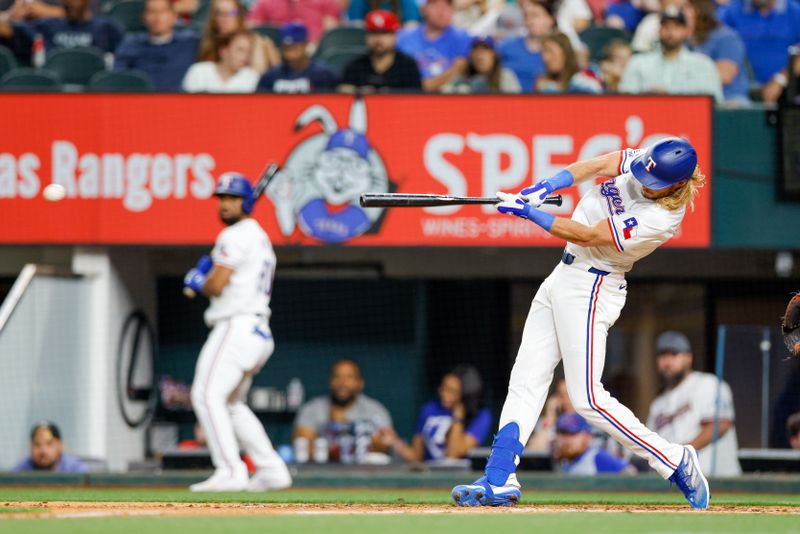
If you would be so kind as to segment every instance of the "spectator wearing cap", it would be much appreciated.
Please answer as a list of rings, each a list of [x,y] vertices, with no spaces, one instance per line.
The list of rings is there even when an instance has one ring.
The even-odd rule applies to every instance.
[[[22,461],[13,468],[14,472],[37,471],[50,471],[68,473],[88,473],[88,468],[80,459],[65,452],[59,428],[53,422],[43,421],[32,428],[30,435],[30,457]]]
[[[522,4],[526,34],[521,36],[512,37],[501,42],[498,47],[498,54],[503,65],[513,71],[517,77],[523,92],[532,92],[536,80],[545,70],[541,52],[542,39],[557,29],[556,20],[552,7],[549,3],[537,1],[527,1]]]
[[[670,10],[662,13],[661,18],[660,36],[661,50],[634,56],[627,66],[620,87],[621,92],[630,93],[683,94],[705,94],[714,96],[717,101],[721,101],[723,97],[719,74],[713,61],[706,55],[688,50],[684,44],[689,37],[686,19],[681,10]]]
[[[742,37],[756,81],[762,86],[763,99],[768,102],[775,102],[788,84],[787,69],[789,47],[800,42],[800,4],[794,0],[733,0],[720,11],[720,20],[734,30]]]
[[[453,11],[452,0],[426,0],[422,8],[423,23],[413,28],[403,29],[398,36],[397,46],[399,50],[414,58],[420,70],[425,91],[437,92],[463,72],[467,62],[466,57],[469,52],[470,38],[466,33],[452,25]]]
[[[708,476],[735,476],[742,473],[738,460],[738,447],[735,426],[735,416],[732,393],[729,385],[712,374],[692,370],[693,353],[688,338],[680,332],[668,331],[661,334],[656,340],[657,368],[664,385],[664,391],[651,403],[647,426],[669,441],[693,446],[697,451],[702,471]]]
[[[553,451],[554,460],[558,463],[559,469],[563,474],[589,476],[608,473],[635,474],[637,470],[626,461],[617,457],[593,442],[591,427],[585,419],[577,413],[573,412],[560,415],[556,422],[556,436]]]
[[[318,42],[324,32],[339,25],[341,20],[342,8],[340,0],[256,0],[249,11],[248,22],[252,25],[260,25],[265,24],[282,25],[292,22],[300,22],[307,28],[309,41],[313,43]]]
[[[368,13],[365,20],[367,54],[356,58],[345,67],[341,84],[339,90],[346,93],[364,92],[421,91],[421,79],[418,67],[414,59],[396,49],[396,33],[400,27],[399,20],[391,11],[376,10]]]
[[[520,93],[521,89],[519,81],[513,71],[503,67],[495,49],[495,40],[490,36],[478,36],[473,38],[466,72],[455,80],[452,87],[453,92],[474,93]]]
[[[187,92],[239,93],[250,93],[254,92],[259,80],[259,74],[253,69],[247,65],[254,45],[252,32],[247,31],[241,31],[223,36],[218,39],[218,47],[213,61],[204,61],[196,63],[190,67],[183,81],[183,89]]]
[[[305,24],[294,22],[283,25],[280,32],[282,64],[266,72],[259,81],[257,89],[260,92],[285,93],[307,93],[333,91],[339,82],[336,76],[326,65],[313,59],[308,55],[308,32]]]
[[[182,81],[189,67],[194,63],[199,43],[198,37],[191,31],[173,29],[178,17],[171,0],[146,0],[143,16],[147,32],[127,35],[117,51],[113,68],[119,71],[137,69],[148,75],[157,91],[177,92],[181,90]]]
[[[391,11],[396,17],[404,23],[414,21],[420,21],[420,14],[417,0],[350,0],[347,12],[347,18],[352,21],[364,20],[370,11],[383,10]]]

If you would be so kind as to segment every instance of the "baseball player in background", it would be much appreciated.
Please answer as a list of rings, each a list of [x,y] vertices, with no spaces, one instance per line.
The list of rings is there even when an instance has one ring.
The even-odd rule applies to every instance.
[[[515,474],[518,458],[533,429],[544,404],[556,365],[562,359],[569,396],[577,412],[595,427],[601,429],[643,459],[664,478],[676,484],[693,508],[708,508],[709,489],[693,447],[672,443],[645,427],[630,410],[608,394],[601,382],[608,331],[618,317],[627,297],[625,275],[636,261],[646,256],[677,233],[685,213],[705,179],[698,166],[696,151],[686,140],[669,137],[645,149],[627,149],[571,164],[553,176],[515,194],[498,192],[500,212],[526,218],[567,243],[562,260],[537,290],[524,328],[521,345],[510,377],[509,390],[483,477],[473,483],[454,487],[451,495],[459,506],[512,505],[520,499],[520,487]],[[613,177],[587,191],[569,219],[538,210],[545,198],[556,190],[599,177]]]
[[[246,177],[236,173],[225,173],[219,179],[215,190],[220,218],[227,227],[219,234],[210,257],[204,256],[184,279],[185,291],[206,295],[211,301],[203,317],[211,330],[197,362],[191,396],[194,411],[205,432],[215,472],[209,479],[191,486],[191,491],[259,491],[289,487],[292,481],[286,465],[274,449],[262,425],[245,402],[254,374],[258,373],[273,352],[274,344],[269,325],[271,291],[276,264],[276,258],[269,238],[256,220],[250,217],[254,201],[252,188]],[[251,480],[240,456],[239,442],[244,447],[257,469]]]

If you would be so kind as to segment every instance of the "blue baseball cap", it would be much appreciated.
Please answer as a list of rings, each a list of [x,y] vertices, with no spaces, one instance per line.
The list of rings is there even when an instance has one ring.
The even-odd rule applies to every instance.
[[[481,45],[491,49],[495,49],[495,39],[491,36],[488,35],[484,36],[477,36],[473,37],[471,43],[471,47],[474,47],[478,45]]]
[[[671,353],[675,354],[687,352],[692,352],[691,345],[686,335],[676,331],[666,331],[659,335],[656,341],[656,354]]]
[[[591,432],[591,427],[585,419],[576,412],[562,414],[557,420],[556,425],[556,432],[575,434],[583,431],[587,432]]]
[[[356,152],[362,159],[367,160],[370,149],[369,143],[366,137],[362,134],[350,129],[341,129],[334,133],[329,139],[325,150],[332,150],[338,148],[347,148]]]
[[[299,22],[290,22],[285,24],[281,27],[280,34],[281,44],[295,44],[308,42],[308,31],[306,26]]]

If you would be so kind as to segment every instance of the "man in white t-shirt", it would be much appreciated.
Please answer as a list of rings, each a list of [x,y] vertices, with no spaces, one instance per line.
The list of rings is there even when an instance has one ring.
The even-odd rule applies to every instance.
[[[287,488],[292,481],[286,465],[274,449],[261,423],[245,402],[252,380],[273,353],[274,343],[269,325],[270,310],[269,306],[276,263],[276,257],[269,238],[257,221],[250,216],[254,201],[252,186],[244,175],[230,172],[220,176],[214,193],[219,202],[218,213],[226,228],[220,232],[210,256],[203,256],[195,267],[184,278],[184,292],[189,295],[202,294],[209,298],[210,304],[203,317],[211,331],[197,361],[191,396],[194,411],[205,432],[215,472],[209,479],[191,486],[191,491],[258,491]],[[256,466],[256,474],[249,480],[246,466],[240,456],[240,443]]]
[[[738,445],[734,423],[735,417],[732,393],[727,383],[718,379],[715,375],[692,370],[693,355],[689,340],[684,334],[674,331],[666,331],[657,338],[656,345],[658,371],[666,385],[666,390],[651,403],[647,426],[653,429],[666,439],[677,443],[690,444],[697,450],[702,471],[710,476],[736,476],[742,474],[738,459]]]

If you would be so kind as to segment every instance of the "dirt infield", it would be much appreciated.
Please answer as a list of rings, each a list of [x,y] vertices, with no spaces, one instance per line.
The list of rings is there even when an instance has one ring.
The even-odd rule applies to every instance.
[[[362,514],[389,515],[394,514],[416,514],[513,513],[530,514],[576,512],[681,513],[698,513],[683,505],[602,505],[598,504],[544,505],[522,504],[512,508],[461,508],[451,505],[407,504],[364,504],[242,503],[112,502],[30,501],[26,502],[5,502],[0,505],[10,510],[27,509],[31,511],[2,513],[0,519],[37,518],[47,517],[62,518],[129,516],[227,516],[277,515]],[[720,514],[763,514],[800,515],[800,508],[789,506],[761,506],[714,505],[705,513]]]

